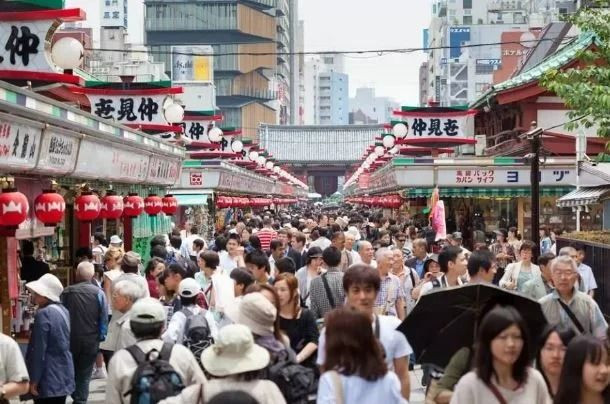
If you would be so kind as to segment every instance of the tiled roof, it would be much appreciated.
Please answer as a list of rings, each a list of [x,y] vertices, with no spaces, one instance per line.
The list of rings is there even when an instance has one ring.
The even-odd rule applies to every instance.
[[[375,137],[380,135],[383,131],[383,125],[376,125],[308,126],[261,125],[259,129],[260,146],[267,150],[280,162],[327,163],[335,162],[343,164],[353,163],[359,160],[367,147],[375,143]]]
[[[472,103],[471,107],[475,108],[482,105],[488,97],[492,97],[499,92],[513,88],[539,80],[546,72],[555,69],[559,69],[571,62],[579,53],[587,48],[592,44],[596,43],[600,40],[592,33],[584,33],[571,41],[562,48],[542,61],[537,65],[522,73],[503,82],[497,84],[493,86]]]

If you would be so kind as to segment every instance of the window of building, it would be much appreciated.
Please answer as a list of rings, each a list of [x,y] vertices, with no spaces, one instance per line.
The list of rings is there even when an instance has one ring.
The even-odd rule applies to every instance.
[[[472,9],[472,0],[463,0],[463,8],[466,9]]]
[[[488,83],[475,83],[475,91],[477,95],[479,95],[483,93],[489,89],[491,85]]]
[[[114,11],[113,13],[113,17],[111,18],[115,19],[118,19],[119,17],[120,12],[119,11]]]
[[[106,0],[105,3],[106,6],[110,6],[111,2],[110,0]]]
[[[110,12],[104,12],[104,18],[110,18]]]
[[[450,9],[449,12],[449,16],[454,17],[455,17],[456,13],[456,10],[454,9]]]
[[[114,6],[118,6],[118,0],[112,0],[112,5]]]
[[[472,16],[466,16],[466,14],[463,18],[463,25],[472,25]]]

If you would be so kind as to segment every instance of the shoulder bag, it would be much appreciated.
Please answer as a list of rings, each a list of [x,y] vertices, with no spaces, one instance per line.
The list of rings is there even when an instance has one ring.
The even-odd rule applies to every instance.
[[[487,386],[497,399],[500,404],[507,404],[507,403],[506,399],[505,399],[497,388],[493,383],[489,383]]]
[[[560,299],[558,299],[559,304],[560,304],[564,311],[568,316],[573,323],[581,334],[584,334],[585,330],[583,326],[569,307],[569,306]]]
[[[332,309],[336,309],[335,301],[330,289],[326,275],[328,274],[326,273],[325,273],[321,275],[322,280],[325,290],[327,298],[328,299]]]

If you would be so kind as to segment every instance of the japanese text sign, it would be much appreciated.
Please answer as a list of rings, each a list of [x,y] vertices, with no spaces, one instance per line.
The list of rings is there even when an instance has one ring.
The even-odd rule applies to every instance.
[[[110,181],[141,182],[145,181],[148,176],[148,172],[149,156],[130,150],[126,150],[118,145],[113,146],[87,140],[82,140],[76,168],[74,175],[86,178],[103,178]]]
[[[13,122],[0,118],[0,168],[26,169],[30,169],[35,166],[38,155],[38,148],[40,147],[41,133],[41,129],[30,125]]]
[[[159,183],[163,183],[168,185],[172,185],[178,181],[180,175],[181,165],[181,161],[179,160],[171,159],[158,156],[154,156],[150,158],[148,181]]]
[[[56,72],[50,63],[50,55],[48,55],[44,45],[47,38],[51,36],[56,26],[56,20],[40,20],[38,21],[0,21],[0,70],[7,70],[35,71],[46,72]]]
[[[58,133],[52,130],[45,130],[43,134],[39,159],[36,168],[59,173],[68,173],[74,168],[76,161],[76,157],[78,153],[79,141],[76,137]]]
[[[134,125],[141,124],[145,124],[168,125],[163,112],[163,107],[166,96],[164,93],[160,95],[88,95],[91,105],[91,111],[96,115],[102,118],[109,119],[113,119],[117,122],[124,124],[130,124]]]
[[[456,111],[448,113],[438,112],[440,113],[412,111],[414,112],[399,112],[401,119],[408,128],[407,138],[427,138],[431,139],[438,138],[472,138],[474,130],[474,116],[476,112],[472,111]]]
[[[475,167],[473,168],[463,168],[441,169],[438,173],[438,185],[445,186],[482,187],[489,186],[530,186],[530,168],[489,167]],[[541,185],[553,186],[567,186],[575,184],[575,170],[570,168],[545,167],[540,170],[539,179]]]

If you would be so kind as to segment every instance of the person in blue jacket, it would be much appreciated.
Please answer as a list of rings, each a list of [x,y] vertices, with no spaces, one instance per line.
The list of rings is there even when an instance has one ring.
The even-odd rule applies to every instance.
[[[60,296],[63,291],[63,286],[57,277],[51,274],[45,274],[40,279],[26,284],[26,288],[33,294],[33,302],[38,306],[26,355],[26,363],[30,378],[30,392],[34,399],[34,404],[46,404],[65,403],[67,395],[72,394],[75,388],[75,381],[73,359],[70,350],[70,317],[68,311],[60,302]]]

